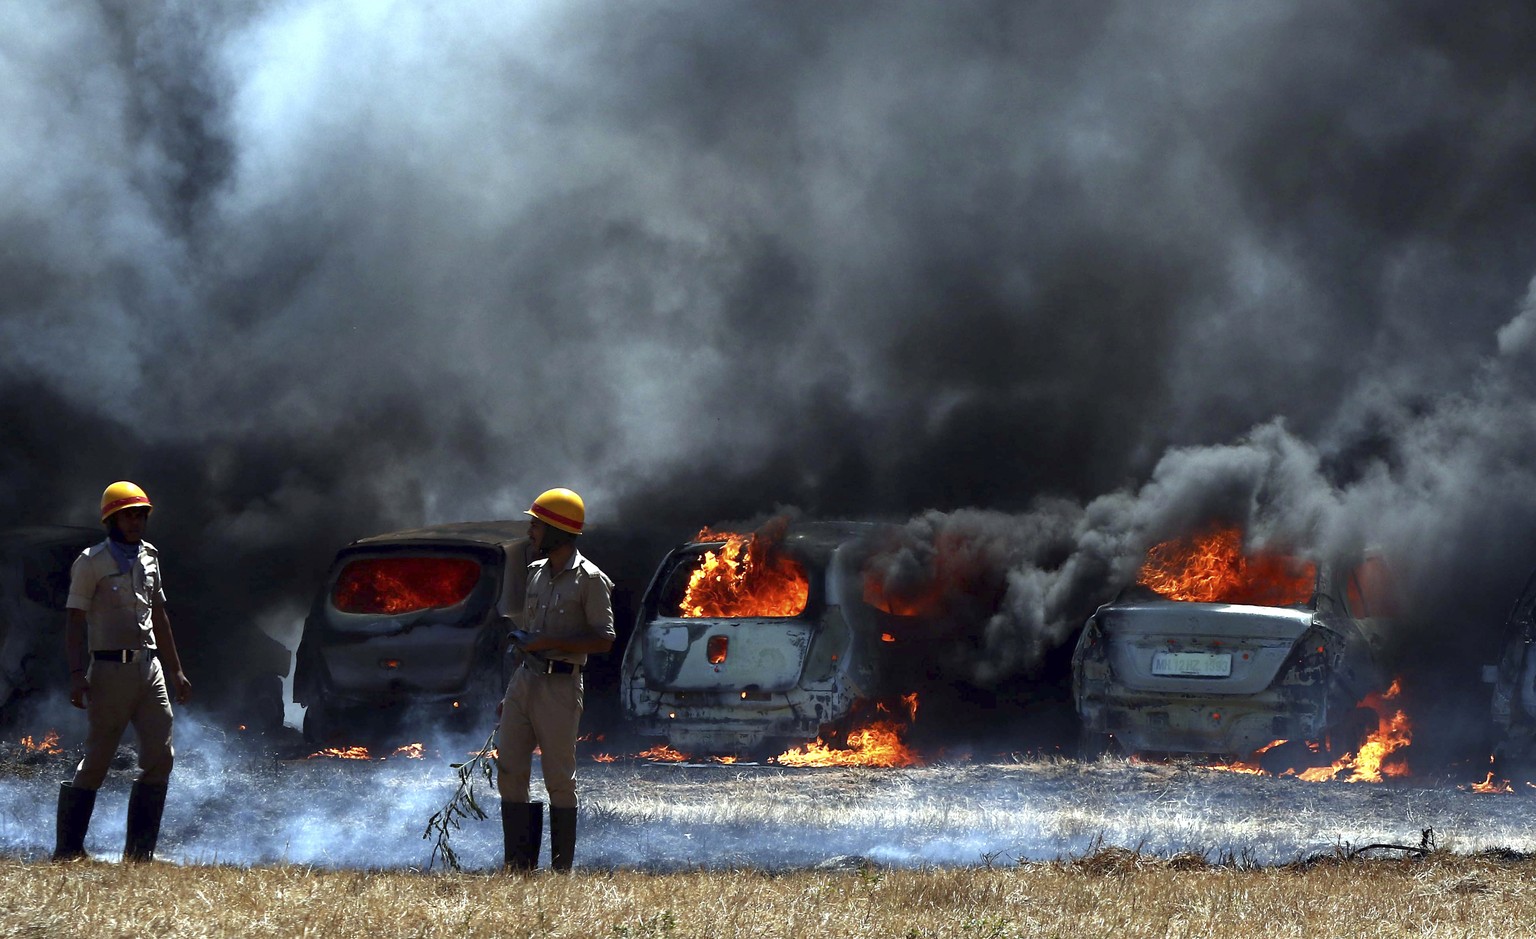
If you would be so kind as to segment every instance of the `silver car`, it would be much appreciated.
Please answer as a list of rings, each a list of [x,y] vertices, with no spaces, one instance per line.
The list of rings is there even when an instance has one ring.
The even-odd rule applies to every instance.
[[[646,591],[620,668],[620,706],[632,732],[664,738],[673,748],[691,754],[761,755],[775,753],[822,736],[835,740],[863,703],[903,690],[892,661],[901,619],[866,603],[863,567],[877,525],[852,522],[792,523],[772,551],[802,578],[803,600],[767,616],[686,608],[689,584],[711,553],[718,557],[726,541],[705,539],[681,545],[666,555]]]
[[[1300,592],[1288,597],[1240,598],[1243,602],[1193,602],[1171,599],[1144,584],[1133,585],[1094,613],[1081,633],[1072,660],[1074,697],[1088,753],[1113,748],[1125,753],[1197,754],[1243,757],[1284,740],[1263,754],[1261,766],[1275,772],[1326,765],[1357,747],[1379,725],[1376,712],[1359,704],[1370,693],[1384,691],[1391,676],[1380,662],[1383,630],[1389,629],[1390,599],[1377,561],[1363,565],[1313,564]]]

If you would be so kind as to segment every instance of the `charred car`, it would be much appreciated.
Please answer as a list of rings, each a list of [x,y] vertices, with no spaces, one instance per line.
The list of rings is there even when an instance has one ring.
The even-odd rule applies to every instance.
[[[305,622],[294,677],[294,701],[305,706],[304,734],[321,743],[338,731],[368,725],[373,718],[397,715],[407,707],[417,707],[437,716],[471,715],[482,719],[506,686],[506,612],[520,609],[526,590],[526,569],[533,556],[526,537],[527,520],[452,523],[378,535],[354,541],[338,552]]]
[[[1114,748],[1127,754],[1193,754],[1242,758],[1262,750],[1261,766],[1274,772],[1326,765],[1338,756],[1354,751],[1377,726],[1381,715],[1359,703],[1386,688],[1391,676],[1382,661],[1383,638],[1393,608],[1386,571],[1376,559],[1357,564],[1313,563],[1275,556],[1242,557],[1240,533],[1224,530],[1205,538],[1154,547],[1138,581],[1094,613],[1081,633],[1072,660],[1074,698],[1088,752]]]
[[[1498,664],[1484,668],[1484,679],[1492,684],[1492,719],[1494,727],[1494,758],[1502,775],[1530,779],[1536,772],[1536,653],[1532,650],[1536,639],[1536,572],[1532,572],[1506,619],[1505,645]]]
[[[663,559],[642,599],[621,666],[620,693],[622,711],[632,732],[660,738],[684,753],[763,755],[823,737],[835,740],[865,704],[904,690],[892,655],[903,618],[867,602],[863,563],[879,525],[853,522],[799,522],[771,535],[740,536],[702,532],[698,539],[675,548]]]
[[[36,526],[0,531],[0,713],[8,710],[35,692],[67,686],[67,671],[63,656],[63,620],[72,563],[82,550],[103,539],[101,530],[67,526]]]
[[[0,531],[0,716],[8,718],[39,697],[68,689],[68,672],[64,657],[63,627],[72,564],[82,551],[103,539],[102,528],[44,525]],[[208,601],[173,591],[173,606],[183,663],[194,680],[230,689],[213,700],[212,706],[233,724],[261,733],[281,729],[283,717],[282,680],[289,670],[289,651],[278,641],[246,622],[230,621],[227,613]],[[217,642],[202,641],[208,633],[219,636]]]

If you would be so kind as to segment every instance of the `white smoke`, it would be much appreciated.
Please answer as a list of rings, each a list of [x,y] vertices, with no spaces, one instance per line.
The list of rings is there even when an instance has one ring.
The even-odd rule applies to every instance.
[[[769,766],[582,765],[577,865],[593,869],[791,869],[868,862],[898,867],[971,866],[1082,856],[1105,846],[1120,846],[1160,857],[1185,853],[1271,865],[1373,843],[1418,845],[1421,828],[1434,827],[1439,845],[1462,854],[1495,848],[1536,849],[1536,829],[1522,800],[1454,787],[1320,783],[1232,774],[1185,765],[1155,766],[1110,762],[1015,761],[1004,758],[903,770],[795,770]],[[330,868],[423,869],[434,844],[422,837],[427,819],[454,794],[457,740],[429,741],[426,758],[364,762],[321,758],[280,761],[261,749],[239,743],[184,715],[178,724],[178,756],[156,857],[175,863],[292,864]],[[51,851],[57,783],[72,764],[61,757],[0,776],[0,852],[39,858]],[[130,769],[115,769],[99,796],[85,847],[97,859],[114,860],[120,856]],[[450,840],[466,870],[495,870],[501,863],[501,832],[494,794],[484,797],[490,819],[465,822]]]

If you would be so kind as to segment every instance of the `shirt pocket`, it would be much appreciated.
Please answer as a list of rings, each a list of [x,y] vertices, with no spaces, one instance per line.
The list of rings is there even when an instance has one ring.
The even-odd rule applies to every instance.
[[[130,574],[113,574],[106,577],[101,581],[98,594],[103,597],[103,605],[109,609],[132,611],[136,604],[134,579]]]

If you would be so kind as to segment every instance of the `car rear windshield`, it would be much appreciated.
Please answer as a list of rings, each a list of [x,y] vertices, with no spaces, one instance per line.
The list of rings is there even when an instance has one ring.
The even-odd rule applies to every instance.
[[[481,565],[473,559],[447,556],[393,556],[357,559],[347,564],[337,577],[332,593],[332,604],[338,611],[356,614],[398,614],[427,609],[454,606],[468,597],[480,579]]]
[[[1279,554],[1244,551],[1240,532],[1234,529],[1221,529],[1202,534],[1160,543],[1149,550],[1137,582],[1168,600],[1191,602],[1220,603],[1278,607],[1307,605],[1311,602],[1316,588],[1316,564]]]
[[[729,541],[720,545],[701,548],[698,553],[681,559],[669,573],[660,593],[658,612],[666,616],[717,618],[783,618],[799,616],[806,609],[809,593],[809,581],[804,567],[796,560],[780,552],[752,553],[744,542]]]

